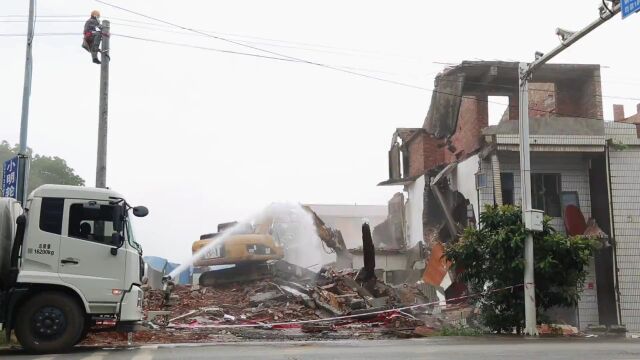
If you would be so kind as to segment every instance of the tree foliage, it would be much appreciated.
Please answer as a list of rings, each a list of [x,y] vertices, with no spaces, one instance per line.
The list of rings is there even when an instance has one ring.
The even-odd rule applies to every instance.
[[[73,169],[68,166],[65,160],[56,156],[48,156],[36,154],[31,157],[28,193],[36,188],[44,184],[76,185],[81,186],[85,184],[85,181],[75,173]],[[0,162],[3,162],[17,155],[18,151],[17,145],[13,147],[6,141],[0,142]],[[28,149],[29,156],[32,154],[32,150]]]
[[[473,293],[485,291],[489,293],[480,300],[482,322],[493,331],[502,332],[520,331],[524,326],[524,287],[520,286],[507,291],[491,291],[523,283],[524,271],[524,244],[527,232],[524,227],[520,208],[512,206],[490,206],[480,215],[480,229],[467,228],[460,241],[447,247],[444,255],[462,270],[459,279],[467,283]],[[554,306],[568,307],[577,305],[586,275],[586,267],[593,252],[595,242],[583,237],[569,237],[554,230],[549,223],[550,219],[545,217],[543,231],[533,233],[534,244],[536,305],[540,312]]]

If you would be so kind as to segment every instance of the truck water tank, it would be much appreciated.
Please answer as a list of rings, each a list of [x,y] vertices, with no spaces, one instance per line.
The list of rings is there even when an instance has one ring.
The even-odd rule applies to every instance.
[[[16,224],[16,220],[22,211],[19,203],[15,199],[9,198],[0,198],[0,288],[3,288],[3,281],[9,269],[10,265],[11,250],[15,234]]]

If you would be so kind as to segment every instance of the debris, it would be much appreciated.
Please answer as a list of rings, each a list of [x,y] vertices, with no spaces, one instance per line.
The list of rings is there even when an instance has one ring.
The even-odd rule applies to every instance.
[[[301,331],[305,333],[320,333],[330,331],[334,331],[336,330],[333,324],[327,323],[306,323],[301,326]]]
[[[267,291],[269,292],[258,293],[250,297],[251,302],[256,304],[272,300],[275,300],[280,298],[283,297],[283,293],[274,291]]]
[[[187,313],[173,318],[169,320],[169,323],[171,323],[177,320],[185,318],[190,316],[201,312],[201,310],[192,310]]]
[[[222,317],[224,316],[224,312],[222,308],[218,307],[206,307],[208,308],[204,308],[201,310],[205,313],[204,314],[216,317]]]
[[[425,337],[432,336],[436,333],[436,329],[432,327],[426,326],[418,326],[413,331],[416,335]]]
[[[551,335],[572,336],[576,336],[580,334],[579,330],[575,327],[570,325],[560,324],[562,325],[556,324],[543,324],[537,326],[539,335]]]
[[[425,302],[416,285],[404,285],[393,288],[376,279],[370,280],[368,290],[356,281],[358,271],[352,269],[338,270],[323,267],[318,273],[283,261],[277,261],[268,265],[272,274],[269,278],[243,283],[240,288],[235,284],[218,285],[193,290],[191,286],[173,285],[171,291],[171,296],[177,299],[172,307],[166,307],[166,291],[149,289],[145,293],[143,301],[149,330],[135,333],[132,341],[138,344],[213,341],[226,341],[244,339],[286,339],[293,340],[318,338],[323,339],[337,339],[395,337],[410,337],[421,336],[413,331],[420,326],[437,329],[447,316],[455,312],[452,308],[445,314],[436,315],[426,314],[424,309],[413,311],[409,309],[399,311],[392,308]],[[126,344],[128,339],[113,333],[102,333],[101,337],[89,336],[84,344],[99,345]],[[321,321],[335,316],[347,316],[341,320]]]
[[[169,311],[148,311],[147,314],[147,321],[153,321],[156,317],[172,315],[170,314],[173,312]]]

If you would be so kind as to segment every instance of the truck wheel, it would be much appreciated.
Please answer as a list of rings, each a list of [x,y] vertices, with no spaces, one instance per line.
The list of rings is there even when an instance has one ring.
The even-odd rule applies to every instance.
[[[57,292],[43,292],[29,299],[19,310],[16,320],[16,337],[24,349],[32,353],[54,353],[66,351],[76,344],[84,329],[85,319],[83,311],[75,299],[63,293]]]
[[[85,322],[83,330],[79,338],[74,345],[76,345],[85,340],[88,335],[89,331],[91,330],[92,324],[91,317],[87,315],[84,321]]]

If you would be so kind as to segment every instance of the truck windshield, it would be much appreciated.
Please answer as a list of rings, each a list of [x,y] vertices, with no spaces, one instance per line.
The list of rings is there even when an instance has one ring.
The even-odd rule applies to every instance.
[[[126,234],[129,245],[140,253],[142,253],[142,248],[140,244],[136,242],[134,232],[135,234],[131,220],[128,216],[126,219]]]

